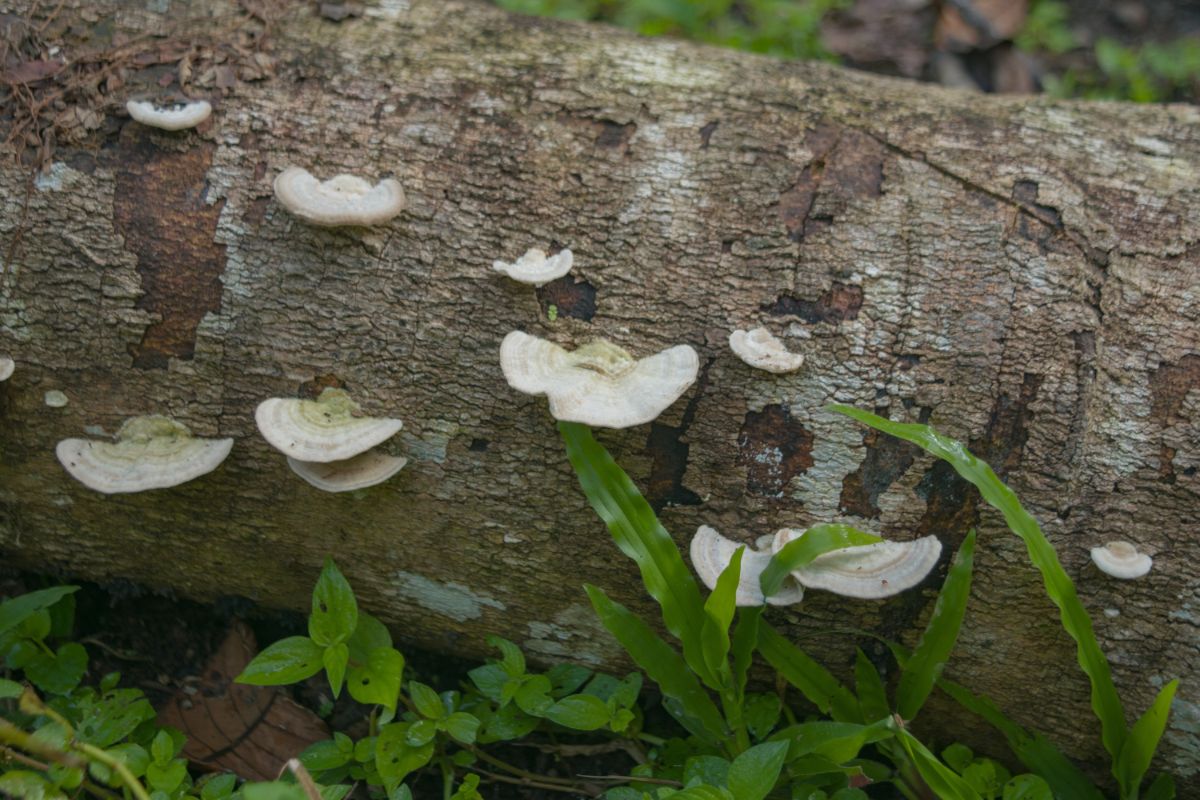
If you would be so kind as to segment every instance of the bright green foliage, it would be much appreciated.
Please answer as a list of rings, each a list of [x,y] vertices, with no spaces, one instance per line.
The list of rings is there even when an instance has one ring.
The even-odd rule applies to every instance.
[[[820,555],[843,548],[868,545],[881,541],[881,537],[860,531],[848,525],[834,524],[820,524],[807,529],[800,537],[790,542],[774,555],[760,578],[760,587],[766,597],[778,592],[784,580],[791,571],[807,565]]]

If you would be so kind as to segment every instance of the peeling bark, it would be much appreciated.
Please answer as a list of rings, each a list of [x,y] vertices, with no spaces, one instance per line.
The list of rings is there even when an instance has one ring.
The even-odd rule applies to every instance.
[[[414,644],[479,655],[486,633],[504,634],[538,656],[619,666],[615,647],[593,619],[579,585],[589,580],[645,611],[634,567],[619,556],[574,483],[543,400],[517,395],[504,384],[496,355],[501,337],[516,327],[571,345],[603,335],[639,356],[684,341],[700,350],[706,378],[651,427],[600,436],[654,500],[681,545],[701,522],[747,541],[777,528],[840,519],[899,539],[934,532],[951,552],[973,524],[980,530],[975,591],[950,672],[1099,771],[1101,747],[1071,646],[1018,541],[949,469],[821,410],[833,399],[936,425],[994,463],[1045,527],[1092,613],[1132,716],[1173,676],[1183,679],[1160,763],[1190,783],[1200,768],[1200,544],[1191,531],[1200,510],[1200,168],[1200,111],[988,97],[581,26],[514,17],[478,3],[383,0],[338,25],[297,3],[274,29],[275,78],[235,86],[200,132],[165,134],[114,121],[76,148],[61,148],[35,183],[17,166],[0,169],[0,252],[13,254],[0,288],[0,349],[16,357],[19,371],[0,390],[0,549],[14,563],[102,580],[121,578],[165,585],[200,598],[236,593],[267,604],[303,608],[323,557],[334,554],[368,607]],[[407,469],[385,486],[347,496],[322,494],[296,477],[254,430],[253,408],[264,397],[311,392],[325,385],[344,385],[368,412],[405,419],[394,450],[411,458]],[[55,442],[145,413],[168,413],[202,435],[237,437],[232,457],[218,472],[175,490],[103,498],[72,482],[53,459]],[[342,171],[399,177],[411,199],[405,215],[378,230],[318,230],[291,217],[270,198],[273,175],[294,162],[324,177]],[[815,592],[799,608],[769,612],[829,664],[848,671],[854,641],[828,631],[854,625],[908,641],[927,616],[944,568],[921,589],[883,603],[849,602]],[[800,372],[779,377],[749,370],[725,346],[729,330],[767,324],[807,360]],[[574,275],[538,293],[491,271],[491,260],[557,244],[576,252]],[[1090,566],[1087,548],[1120,537],[1156,556],[1155,571],[1139,582],[1115,583]],[[995,749],[995,737],[942,700],[926,719],[939,743],[952,736]],[[126,35],[167,30],[173,17],[123,10],[114,25]],[[174,16],[225,9],[220,0],[169,3]],[[41,402],[46,389],[63,389],[71,404],[52,410]]]

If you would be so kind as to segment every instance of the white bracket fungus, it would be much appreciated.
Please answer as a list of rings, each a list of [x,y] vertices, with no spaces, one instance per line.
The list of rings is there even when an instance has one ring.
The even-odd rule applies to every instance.
[[[729,337],[729,345],[736,355],[747,364],[754,368],[777,374],[792,372],[800,368],[804,361],[804,355],[788,351],[781,341],[766,329],[760,327],[750,331],[734,330]]]
[[[406,204],[405,195],[399,182],[393,178],[386,179],[373,186],[359,177],[341,174],[322,182],[302,168],[293,166],[286,169],[277,176],[274,182],[274,191],[277,199],[293,214],[313,224],[323,226],[370,226],[386,222],[399,214]]]
[[[559,420],[611,428],[626,428],[651,421],[678,399],[694,381],[698,373],[699,361],[695,350],[687,345],[679,345],[639,360],[614,344],[601,340],[586,344],[570,352],[551,342],[514,330],[506,336],[501,346],[500,357],[503,372],[510,386],[524,393],[548,395],[551,416]]]
[[[740,544],[725,537],[709,526],[700,526],[690,543],[690,558],[699,577],[710,590],[714,588],[720,575],[728,565]],[[747,545],[742,557],[739,582],[735,601],[737,606],[759,606],[764,604],[764,597],[760,585],[760,577],[770,561],[772,553],[756,550]],[[803,588],[789,577],[785,581],[780,591],[765,600],[772,605],[786,605],[798,603],[803,599]]]
[[[131,418],[120,427],[114,443],[77,439],[67,439],[60,442],[56,449],[57,458],[71,475],[89,488],[105,494],[130,493],[179,485],[210,472],[222,463],[232,449],[233,439],[195,439],[187,427],[166,417],[152,415]]]
[[[287,462],[293,471],[311,485],[325,492],[345,492],[370,487],[386,481],[402,469],[408,463],[406,458],[389,456],[373,450],[368,451],[343,461],[319,462],[307,462],[288,457]]]
[[[53,389],[45,392],[43,397],[44,403],[47,407],[54,408],[63,408],[69,404],[69,398],[62,390]]]
[[[286,455],[299,461],[323,463],[351,459],[391,437],[403,427],[399,419],[362,417],[358,406],[344,390],[327,387],[317,400],[271,398],[260,403],[256,410],[255,417],[258,428],[268,442]]]
[[[502,273],[516,281],[540,287],[567,274],[573,265],[573,254],[568,248],[548,258],[545,252],[537,248],[529,250],[515,262],[509,263],[499,260],[493,261],[493,269]]]
[[[131,100],[126,103],[126,108],[131,118],[145,125],[171,131],[176,131],[194,127],[208,118],[213,110],[209,102],[203,100],[161,105],[152,102]]]
[[[1101,571],[1116,578],[1130,580],[1142,577],[1150,571],[1153,563],[1150,556],[1139,553],[1133,544],[1123,541],[1112,541],[1101,547],[1097,547],[1090,549],[1092,560]]]
[[[937,537],[932,535],[905,542],[883,541],[868,545],[845,548],[823,554],[804,566],[792,571],[792,576],[805,587],[826,590],[844,596],[865,599],[879,599],[892,596],[915,586],[925,578],[935,565],[941,553],[942,546]],[[775,534],[772,550],[777,553],[789,542],[801,536],[804,531],[796,529],[782,529]]]
[[[8,380],[15,370],[15,363],[12,358],[5,356],[0,356],[0,382]]]

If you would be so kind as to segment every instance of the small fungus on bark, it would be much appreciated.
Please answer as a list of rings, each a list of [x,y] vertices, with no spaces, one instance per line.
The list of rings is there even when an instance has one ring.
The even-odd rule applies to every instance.
[[[12,358],[5,356],[0,356],[0,382],[7,381],[11,376],[15,369],[15,363]]]
[[[807,588],[822,589],[844,596],[865,599],[879,599],[892,596],[915,586],[925,578],[936,564],[943,548],[937,537],[932,535],[905,542],[883,541],[868,545],[844,548],[826,553],[814,559],[811,563],[792,571],[792,576]],[[804,534],[801,529],[782,529],[776,532],[772,547],[773,552],[778,552],[788,543]]]
[[[1116,578],[1128,580],[1136,579],[1144,576],[1151,570],[1153,562],[1150,556],[1140,553],[1133,544],[1125,541],[1112,541],[1101,547],[1092,548],[1090,552],[1093,561],[1101,571]]]
[[[370,450],[345,460],[326,462],[306,462],[288,456],[287,462],[290,468],[312,486],[327,492],[344,492],[371,487],[387,480],[400,471],[408,463],[406,458],[385,455],[374,450]]]
[[[777,374],[792,372],[800,368],[805,360],[802,354],[789,352],[780,340],[763,327],[749,331],[741,330],[734,330],[729,337],[729,345],[736,355],[747,364],[754,368]]]
[[[626,428],[651,421],[681,396],[697,377],[699,360],[695,350],[687,345],[678,345],[646,358],[636,359],[622,348],[603,340],[588,343],[571,352],[551,342],[514,330],[504,338],[500,352],[502,370],[510,386],[524,393],[548,396],[551,415],[556,419],[609,428]]]
[[[169,131],[176,131],[194,127],[204,121],[211,115],[212,107],[210,103],[204,100],[160,105],[149,101],[139,101],[131,100],[125,105],[130,117],[141,124]]]
[[[540,287],[567,274],[573,265],[573,253],[567,248],[548,258],[544,251],[535,248],[529,250],[515,262],[509,263],[499,260],[493,261],[493,269],[502,273],[516,281]]]
[[[359,407],[343,389],[325,388],[317,400],[271,398],[260,403],[256,410],[255,417],[258,428],[268,442],[286,455],[299,461],[324,463],[351,459],[388,439],[402,428],[401,419],[361,417]]]
[[[320,181],[303,168],[292,166],[279,173],[274,182],[275,196],[288,211],[312,224],[322,226],[369,226],[385,223],[399,214],[407,203],[401,184],[394,178],[386,179],[373,186],[361,178],[346,174],[340,174],[324,182]]]
[[[186,426],[163,416],[151,415],[131,418],[121,426],[113,443],[80,439],[67,439],[60,442],[55,450],[58,460],[71,475],[89,488],[105,494],[130,493],[175,486],[209,473],[222,463],[232,449],[233,439],[203,439],[194,437]]]

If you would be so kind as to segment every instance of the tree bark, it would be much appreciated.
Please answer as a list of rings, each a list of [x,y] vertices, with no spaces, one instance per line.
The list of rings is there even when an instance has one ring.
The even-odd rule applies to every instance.
[[[1000,472],[1046,529],[1093,617],[1132,718],[1165,680],[1183,678],[1159,764],[1187,782],[1200,768],[1200,112],[980,95],[566,23],[511,16],[478,2],[378,0],[339,24],[314,12],[313,3],[255,12],[268,28],[221,0],[116,5],[111,27],[69,0],[47,32],[71,22],[63,52],[167,45],[238,19],[262,34],[222,65],[192,75],[195,91],[214,83],[215,114],[199,131],[167,134],[138,127],[104,99],[155,87],[165,65],[127,65],[123,86],[102,95],[96,130],[59,146],[36,181],[26,165],[0,169],[0,343],[18,361],[0,390],[0,549],[12,564],[100,580],[121,578],[169,587],[200,599],[230,594],[303,609],[323,558],[332,555],[358,593],[411,644],[481,655],[486,634],[503,634],[542,659],[572,659],[620,669],[625,663],[586,604],[583,582],[651,614],[634,567],[620,556],[575,483],[544,402],[507,387],[497,363],[501,337],[517,328],[572,346],[603,336],[642,356],[680,342],[700,351],[698,383],[654,424],[600,435],[683,546],[700,523],[746,541],[784,527],[839,519],[899,539],[931,533],[947,546],[938,574],[921,588],[880,604],[812,592],[799,607],[769,612],[830,666],[845,672],[856,640],[832,630],[859,627],[910,643],[928,616],[947,561],[970,527],[980,529],[977,577],[960,645],[947,671],[1094,767],[1103,759],[1074,650],[1017,539],[945,465],[821,409],[832,400],[926,422],[967,442]],[[256,434],[255,404],[343,384],[368,410],[406,423],[393,448],[410,466],[384,486],[348,495],[322,494],[288,471],[285,460]],[[73,481],[54,460],[57,440],[114,429],[126,416],[162,412],[207,435],[237,440],[229,461],[213,474],[176,489],[102,497]],[[340,172],[399,178],[410,197],[398,220],[373,230],[311,228],[272,200],[271,179],[291,163],[324,177]],[[807,358],[791,376],[751,371],[727,347],[729,330],[765,324]],[[570,246],[574,274],[539,291],[512,283],[489,268],[532,247]],[[1156,557],[1146,579],[1118,583],[1090,565],[1087,548],[1127,538]],[[988,744],[985,728],[942,700],[928,710],[936,740]],[[46,390],[64,391],[69,404],[47,408]]]

